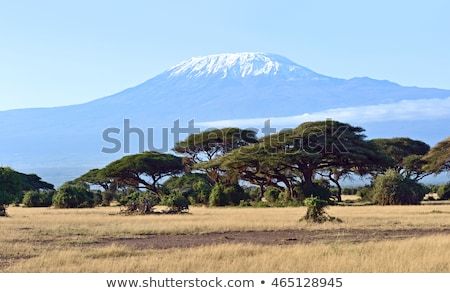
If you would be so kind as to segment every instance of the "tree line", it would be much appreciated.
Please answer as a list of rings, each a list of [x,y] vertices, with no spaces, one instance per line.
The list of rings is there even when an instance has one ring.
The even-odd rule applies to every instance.
[[[63,185],[54,195],[52,201],[56,207],[77,207],[92,206],[96,204],[107,205],[114,199],[126,206],[129,212],[152,213],[155,205],[162,204],[169,207],[168,212],[184,212],[190,204],[202,204],[216,206],[232,205],[269,206],[303,205],[310,197],[329,203],[342,201],[342,182],[348,178],[359,177],[368,178],[371,184],[361,191],[361,195],[372,202],[383,205],[402,204],[418,204],[430,190],[419,182],[423,177],[450,170],[450,137],[431,148],[424,142],[404,137],[398,138],[366,139],[363,128],[332,120],[313,122],[306,122],[293,129],[286,129],[259,139],[254,130],[234,128],[212,129],[192,135],[174,145],[174,154],[147,152],[126,156],[100,169],[93,169],[78,178]],[[443,200],[450,196],[450,185],[441,192]]]

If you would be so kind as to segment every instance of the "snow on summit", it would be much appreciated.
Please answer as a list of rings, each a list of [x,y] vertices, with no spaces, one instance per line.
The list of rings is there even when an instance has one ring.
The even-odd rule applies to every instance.
[[[240,78],[260,76],[264,75],[269,76],[278,76],[290,78],[294,77],[298,78],[317,79],[327,78],[301,66],[282,56],[274,54],[262,53],[248,53],[232,53],[211,55],[199,57],[194,57],[180,63],[168,70],[170,77],[176,77],[183,76],[190,79],[198,77],[210,76],[214,76],[222,78],[233,77],[242,77]]]

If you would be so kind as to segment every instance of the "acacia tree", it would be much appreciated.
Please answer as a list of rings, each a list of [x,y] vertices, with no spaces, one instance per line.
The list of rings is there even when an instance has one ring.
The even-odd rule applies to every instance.
[[[54,185],[49,183],[42,180],[42,178],[35,174],[23,174],[25,173],[16,172],[19,177],[20,178],[22,191],[28,191],[49,190],[54,190]]]
[[[427,153],[423,159],[426,163],[423,167],[424,171],[427,172],[438,173],[446,171],[450,171],[450,137],[440,142]]]
[[[328,120],[316,122],[306,122],[294,129],[269,136],[263,140],[265,147],[271,149],[271,152],[275,152],[282,158],[280,164],[287,166],[294,172],[300,174],[300,180],[306,194],[312,193],[314,186],[313,180],[319,171],[328,170],[346,170],[346,172],[353,170],[363,169],[374,164],[380,160],[380,154],[372,144],[365,140],[364,129],[336,121]]]
[[[117,184],[114,180],[114,179],[109,177],[105,175],[105,170],[101,169],[92,169],[78,178],[73,181],[76,183],[81,183],[91,185],[96,185],[101,187],[106,191],[115,191],[117,188]]]
[[[232,151],[233,150],[257,142],[256,136],[256,132],[252,130],[245,130],[237,128],[225,128],[221,129],[212,129],[196,134],[191,134],[183,141],[177,143],[174,148],[174,151],[185,156],[185,163],[190,170],[195,164],[210,161]],[[206,173],[212,182],[220,182],[220,170],[217,165],[213,165],[206,167],[206,164],[202,169],[201,165],[197,165],[197,169],[199,169]]]
[[[295,178],[295,176],[290,176],[290,169],[280,163],[281,158],[275,153],[270,153],[265,149],[263,145],[255,144],[248,146],[242,147],[214,160],[196,165],[196,167],[203,168],[217,168],[231,174],[237,174],[238,178],[258,186],[260,191],[258,199],[262,198],[267,187],[272,186],[287,190],[288,196],[291,196]],[[284,185],[279,186],[282,182]]]
[[[183,172],[184,168],[181,158],[170,154],[164,154],[156,152],[146,152],[138,154],[126,156],[110,164],[103,169],[103,175],[120,184],[127,185],[136,188],[144,188],[159,195],[159,181],[166,176],[175,175]]]
[[[15,199],[22,191],[21,179],[18,173],[10,168],[5,168],[1,167],[0,170],[0,216],[6,216],[6,207],[13,202]]]
[[[389,169],[392,169],[407,178],[417,182],[431,173],[425,171],[423,167],[425,164],[423,157],[430,149],[429,145],[421,141],[403,137],[400,138],[380,139],[374,139],[370,141],[377,147],[380,152],[384,153],[388,160],[387,164],[385,166],[381,171],[379,170],[373,175],[377,175],[384,172]]]

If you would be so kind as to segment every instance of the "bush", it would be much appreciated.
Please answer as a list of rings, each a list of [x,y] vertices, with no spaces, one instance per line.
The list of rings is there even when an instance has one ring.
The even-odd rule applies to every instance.
[[[320,199],[317,197],[312,196],[304,200],[304,204],[307,208],[307,212],[306,214],[302,219],[309,222],[318,223],[322,223],[328,221],[337,221],[341,222],[342,221],[334,217],[330,217],[326,212],[325,209],[326,209],[328,205],[328,201]]]
[[[439,199],[443,200],[447,200],[450,199],[450,183],[448,183],[444,185],[441,185],[437,191],[437,192]]]
[[[44,192],[36,191],[29,191],[24,194],[23,200],[22,202],[25,207],[48,207],[52,205],[52,201],[54,193],[54,191],[42,191]]]
[[[160,199],[155,193],[151,192],[145,192],[135,191],[128,195],[121,197],[121,204],[126,205],[126,213],[149,214],[154,212],[154,207],[160,203]]]
[[[208,195],[210,194],[212,187],[206,175],[197,173],[187,173],[182,176],[178,177],[173,177],[168,180],[164,183],[163,188],[166,194],[170,194],[174,192],[179,192],[193,203],[208,204]]]
[[[224,206],[230,203],[230,199],[228,195],[224,192],[224,188],[222,184],[218,183],[213,187],[209,196],[209,205],[212,206]]]
[[[116,196],[115,192],[114,192],[107,190],[101,193],[102,200],[101,205],[104,206],[110,206],[111,202]]]
[[[280,195],[281,191],[279,188],[273,187],[271,186],[266,189],[264,193],[264,198],[269,202],[273,203],[279,200],[280,199]]]
[[[231,203],[235,205],[239,205],[240,201],[249,199],[249,196],[239,184],[235,184],[235,185],[228,186],[224,188],[225,198],[228,198]]]
[[[370,186],[365,186],[360,188],[359,188],[356,194],[357,196],[361,197],[362,200],[366,200],[371,201],[372,199],[372,187]]]
[[[56,193],[53,198],[53,205],[58,208],[85,208],[94,206],[94,194],[89,190],[87,186],[83,185],[74,185],[66,184],[61,187]]]
[[[374,202],[380,205],[405,205],[420,204],[426,193],[424,186],[414,181],[404,177],[394,170],[389,170],[383,175],[379,175],[375,180],[372,195]]]
[[[174,213],[179,213],[186,212],[189,208],[189,201],[180,192],[176,192],[163,198],[161,204],[166,206],[169,207],[169,212]]]

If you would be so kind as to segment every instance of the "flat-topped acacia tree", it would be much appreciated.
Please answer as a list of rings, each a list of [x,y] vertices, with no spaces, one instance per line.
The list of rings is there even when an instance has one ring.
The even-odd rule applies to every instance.
[[[404,177],[416,181],[416,182],[431,174],[423,169],[425,162],[423,159],[424,155],[430,150],[430,146],[424,142],[404,137],[397,138],[380,138],[369,141],[374,144],[380,152],[384,153],[387,160],[384,168],[373,173],[377,175],[381,173],[385,173],[388,169],[392,169]]]
[[[322,170],[343,170],[346,172],[360,172],[366,168],[375,164],[380,160],[381,155],[372,144],[365,140],[364,129],[340,122],[329,120],[324,121],[310,122],[304,123],[293,129],[288,130],[266,137],[262,141],[266,149],[270,150],[271,153],[276,153],[279,159],[279,164],[283,165],[291,169],[293,174],[299,174],[299,179],[306,195],[310,195],[314,189],[314,177]]]
[[[450,171],[450,136],[448,138],[440,142],[427,153],[423,158],[425,162],[424,169],[427,172],[439,173],[441,172]]]
[[[183,172],[184,168],[181,158],[170,154],[165,154],[152,151],[133,155],[126,156],[107,165],[102,171],[104,175],[120,184],[131,186],[137,188],[144,188],[157,194],[161,193],[160,192],[158,183],[163,177],[179,174]]]
[[[173,150],[176,152],[185,156],[185,164],[190,168],[195,164],[212,160],[241,147],[257,142],[256,136],[256,132],[253,130],[234,128],[225,128],[221,129],[210,129],[200,133],[190,135],[184,140],[177,143],[176,144]],[[201,170],[205,172],[212,181],[216,182],[220,181],[219,171],[215,165]]]
[[[93,169],[91,170],[74,180],[73,179],[73,183],[79,183],[91,185],[96,185],[101,187],[106,191],[114,191],[117,187],[117,185],[115,181],[111,178],[107,176],[104,169]]]

